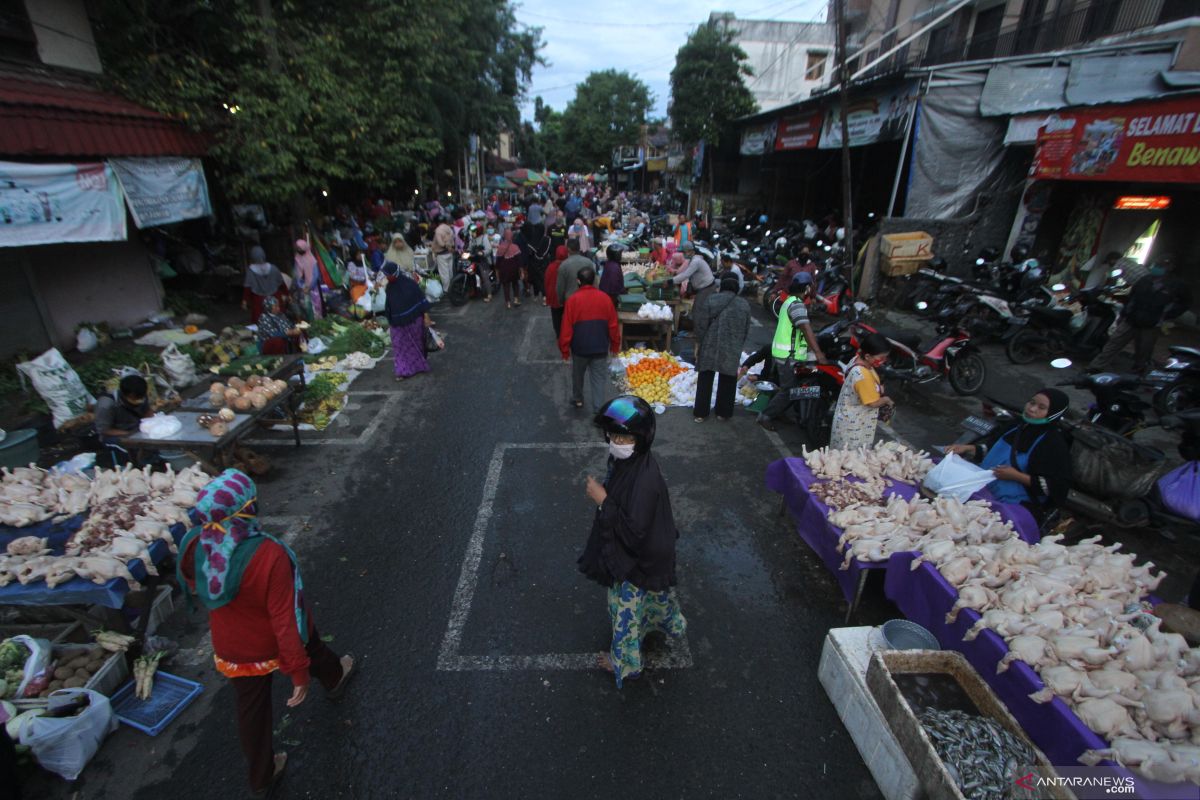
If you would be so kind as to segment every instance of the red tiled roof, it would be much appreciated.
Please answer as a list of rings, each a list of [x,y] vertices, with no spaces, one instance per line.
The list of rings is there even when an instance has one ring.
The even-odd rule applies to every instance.
[[[0,65],[0,156],[53,157],[95,157],[202,156],[208,151],[208,139],[166,116],[93,86],[81,77],[39,69],[26,70]]]

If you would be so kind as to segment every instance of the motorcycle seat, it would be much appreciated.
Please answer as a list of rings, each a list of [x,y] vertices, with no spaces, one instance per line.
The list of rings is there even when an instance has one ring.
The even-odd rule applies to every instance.
[[[1045,324],[1058,327],[1065,326],[1069,324],[1074,315],[1070,309],[1060,308],[1049,308],[1041,306],[1035,306],[1030,309],[1030,316]]]
[[[1186,346],[1169,346],[1169,352],[1173,355],[1181,357],[1187,357],[1195,359],[1200,359],[1200,349]]]
[[[920,345],[921,339],[919,333],[899,330],[891,330],[879,329],[879,333],[894,341],[898,342],[914,350],[920,350]]]

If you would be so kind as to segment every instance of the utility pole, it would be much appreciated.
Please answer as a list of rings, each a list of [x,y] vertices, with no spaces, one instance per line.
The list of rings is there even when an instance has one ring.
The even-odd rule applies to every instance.
[[[849,132],[847,115],[848,105],[848,75],[846,62],[847,52],[847,35],[845,17],[845,7],[847,0],[834,0],[838,41],[839,97],[839,110],[841,133],[842,166],[843,224],[845,233],[843,243],[848,261],[848,275],[851,293],[854,293],[854,272],[855,258],[851,188],[851,166]]]

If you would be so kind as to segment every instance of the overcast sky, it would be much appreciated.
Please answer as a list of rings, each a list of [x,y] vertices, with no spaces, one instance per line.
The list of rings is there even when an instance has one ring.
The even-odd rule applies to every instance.
[[[519,0],[516,16],[525,25],[543,27],[544,55],[550,66],[536,68],[522,116],[532,119],[533,98],[539,95],[552,107],[561,111],[574,96],[574,87],[591,72],[611,68],[628,71],[648,84],[654,96],[653,116],[665,116],[669,97],[669,77],[678,48],[686,41],[687,35],[713,11],[732,11],[738,18],[795,21],[824,21],[828,0],[714,0],[665,0],[613,0],[596,4],[553,0]]]

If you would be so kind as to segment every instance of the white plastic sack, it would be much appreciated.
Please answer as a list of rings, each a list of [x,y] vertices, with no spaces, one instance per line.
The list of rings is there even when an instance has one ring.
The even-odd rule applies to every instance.
[[[196,382],[197,378],[194,364],[190,356],[180,351],[176,343],[171,343],[166,347],[161,355],[161,359],[168,379],[171,385],[176,388],[186,387]]]
[[[160,439],[169,437],[179,432],[182,427],[181,421],[173,416],[161,413],[157,413],[139,422],[139,431],[146,436],[155,439]]]
[[[52,348],[33,360],[16,365],[17,369],[31,380],[34,388],[51,409],[54,427],[59,428],[69,420],[86,412],[95,399],[88,391],[77,374],[57,349]]]
[[[439,279],[430,277],[426,280],[424,289],[427,299],[432,302],[437,302],[444,295],[444,290]]]
[[[21,723],[20,743],[29,746],[40,766],[68,780],[75,780],[98,749],[104,738],[118,726],[107,696],[95,691],[80,688],[59,690],[51,694],[49,698],[70,697],[85,693],[89,698],[89,705],[73,717],[54,718],[43,716],[30,719]]]
[[[26,635],[11,636],[12,641],[21,643],[30,650],[30,654],[26,659],[23,669],[23,676],[15,694],[15,698],[24,698],[28,695],[34,697],[48,685],[50,680],[50,668],[52,660],[52,647],[49,640],[36,638]],[[27,692],[31,688],[35,690]]]
[[[322,353],[327,349],[328,345],[324,340],[318,337],[314,337],[307,340],[306,352],[313,355]]]
[[[90,328],[85,327],[78,330],[76,340],[76,347],[79,352],[85,353],[95,349],[98,344],[98,339],[94,331]]]
[[[994,481],[995,477],[991,470],[982,468],[963,459],[954,453],[950,453],[929,471],[923,482],[924,487],[940,496],[949,496],[964,502],[973,494]]]

